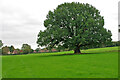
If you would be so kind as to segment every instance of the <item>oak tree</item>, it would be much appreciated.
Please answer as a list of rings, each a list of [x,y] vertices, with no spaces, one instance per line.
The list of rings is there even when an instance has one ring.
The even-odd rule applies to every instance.
[[[81,53],[80,50],[81,49],[85,49],[97,47],[101,47],[102,46],[110,43],[112,39],[111,38],[112,35],[110,30],[108,30],[103,27],[104,25],[104,20],[103,16],[100,15],[100,11],[93,6],[87,3],[87,4],[77,2],[73,2],[71,3],[64,3],[60,5],[58,5],[58,7],[52,11],[49,11],[47,17],[46,15],[46,20],[44,21],[44,25],[46,29],[43,31],[40,30],[39,34],[38,35],[37,43],[39,46],[43,46],[49,49],[54,48],[61,49],[65,49],[74,50],[74,53]]]

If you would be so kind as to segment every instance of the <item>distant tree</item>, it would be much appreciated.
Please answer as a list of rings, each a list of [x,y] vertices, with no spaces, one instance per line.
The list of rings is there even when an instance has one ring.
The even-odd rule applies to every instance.
[[[20,51],[20,49],[19,48],[15,49]]]
[[[2,40],[0,40],[0,49],[3,45]]]
[[[0,40],[0,56],[2,52],[2,49],[1,49],[3,45],[2,40]]]
[[[20,54],[20,49],[18,48],[14,50],[17,50],[17,53]]]
[[[47,50],[49,48],[43,48],[43,50]]]
[[[120,42],[118,41],[112,41],[112,44],[109,45],[110,47],[115,46],[120,46]]]
[[[34,51],[35,50],[31,49],[30,53],[33,53]]]
[[[23,44],[21,49],[25,55],[26,54],[27,54],[31,52],[31,46],[27,44]]]
[[[15,49],[13,45],[10,45],[12,46],[8,47],[11,53],[12,53]]]
[[[104,26],[104,20],[103,16],[100,15],[100,11],[91,5],[90,4],[86,4],[77,2],[74,2],[70,3],[66,3],[59,5],[58,6],[54,11],[49,11],[48,15],[47,16],[45,22],[44,20],[44,25],[46,29],[47,30],[41,31],[39,32],[38,37],[37,44],[40,46],[44,46],[49,49],[56,48],[61,49],[65,49],[74,50],[74,53],[81,53],[80,50],[81,49],[87,49],[89,48],[100,47],[104,45],[102,44],[106,45],[110,43],[111,43],[111,37],[112,35],[110,30],[106,30],[103,26]]]
[[[10,51],[8,47],[6,46],[4,47],[2,47],[2,54],[8,54],[9,50]]]
[[[40,51],[40,48],[36,48],[35,51],[38,52]]]

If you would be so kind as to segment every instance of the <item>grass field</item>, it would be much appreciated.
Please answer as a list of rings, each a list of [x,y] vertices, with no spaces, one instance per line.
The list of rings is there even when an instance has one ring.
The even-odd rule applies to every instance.
[[[2,56],[2,77],[5,78],[117,78],[118,76],[118,47],[108,47],[106,48],[98,48],[94,49],[82,50],[82,53],[88,53],[90,54],[74,55],[60,55],[62,54],[66,54],[68,53],[73,54],[73,51],[60,52],[56,53],[51,53],[47,54],[43,53],[39,54],[37,53],[25,55],[16,55]]]

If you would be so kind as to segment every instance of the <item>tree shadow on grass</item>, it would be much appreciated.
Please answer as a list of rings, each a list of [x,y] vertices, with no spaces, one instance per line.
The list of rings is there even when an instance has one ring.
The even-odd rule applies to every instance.
[[[46,55],[42,55],[38,57],[45,57],[58,56],[66,56],[79,55],[90,55],[94,54],[92,55],[97,54],[108,54],[106,53],[86,53],[76,54],[72,53],[69,53],[65,54],[56,54]]]
[[[49,55],[43,55],[45,54],[38,56],[41,57],[45,57],[58,56],[65,56],[78,55],[88,55],[101,54],[111,54],[111,52],[115,52],[118,53],[118,50],[113,50],[109,51],[105,51],[101,52],[90,53],[86,53],[76,54],[72,53],[60,54],[56,54],[58,53],[54,54],[46,53],[47,54],[51,54]]]
[[[63,54],[59,54],[55,53],[57,54],[44,55],[38,56],[41,57],[45,57],[58,56],[65,56],[78,55],[90,55],[94,54],[92,55],[97,54],[111,54],[111,52],[117,52],[118,54],[118,51],[117,50],[113,50],[111,51],[106,51],[93,53],[85,53],[77,54],[71,53]],[[48,54],[50,53],[45,53]]]

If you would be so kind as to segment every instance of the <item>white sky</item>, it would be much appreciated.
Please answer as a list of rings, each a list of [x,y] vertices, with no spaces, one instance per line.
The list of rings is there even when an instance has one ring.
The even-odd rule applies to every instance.
[[[73,2],[88,3],[94,6],[99,10],[100,10],[102,16],[104,16],[105,21],[105,25],[104,27],[112,31],[112,37],[113,41],[118,41],[118,1],[120,0],[0,0],[0,28],[1,32],[0,37],[1,35],[0,40],[2,40],[4,44],[4,46],[7,45],[9,46],[12,45],[16,48],[21,48],[22,44],[26,43],[30,45],[33,49],[37,48],[37,43],[36,45],[37,37],[37,36],[40,30],[44,30],[45,29],[43,25],[43,23],[49,10],[53,10],[52,11],[60,4],[66,2]]]

